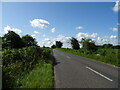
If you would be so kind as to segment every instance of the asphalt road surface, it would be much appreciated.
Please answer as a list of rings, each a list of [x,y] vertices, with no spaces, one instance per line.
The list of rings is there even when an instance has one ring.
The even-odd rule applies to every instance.
[[[55,83],[55,88],[118,88],[118,68],[111,65],[109,65],[99,62],[85,58],[78,56],[63,52],[62,52],[58,50],[54,49],[53,51],[53,55],[56,61],[56,65],[54,67]]]

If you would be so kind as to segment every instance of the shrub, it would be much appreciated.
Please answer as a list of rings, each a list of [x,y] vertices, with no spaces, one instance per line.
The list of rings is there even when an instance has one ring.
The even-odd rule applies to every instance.
[[[27,73],[33,69],[33,68],[36,64],[37,63],[41,60],[46,60],[48,63],[48,59],[50,59],[51,55],[51,49],[43,48],[41,48],[37,46],[29,46],[31,47],[27,47],[19,49],[4,50],[3,53],[2,57],[3,61],[2,64],[3,62],[3,88],[15,87],[19,86],[17,84],[17,79],[21,78],[21,76],[22,76],[26,73]]]

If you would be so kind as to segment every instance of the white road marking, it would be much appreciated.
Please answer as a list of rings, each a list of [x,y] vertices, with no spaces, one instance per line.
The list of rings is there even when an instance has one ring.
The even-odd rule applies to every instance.
[[[70,58],[68,55],[67,58]]]
[[[88,69],[101,76],[110,81],[114,81],[113,80],[109,78],[98,72],[89,67],[85,67]]]

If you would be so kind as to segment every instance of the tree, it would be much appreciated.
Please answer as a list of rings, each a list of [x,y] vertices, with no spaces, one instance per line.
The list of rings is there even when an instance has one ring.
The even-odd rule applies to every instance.
[[[31,36],[27,34],[28,35],[23,36],[22,39],[26,47],[27,46],[33,46],[33,45],[37,46],[37,44],[36,39]]]
[[[112,48],[114,46],[111,44],[103,44],[103,46],[101,47],[106,48]]]
[[[61,41],[56,41],[56,48],[61,48],[63,44]]]
[[[23,43],[22,40],[19,35],[12,31],[8,31],[8,33],[3,36],[2,39],[2,47],[5,48],[12,48],[10,49],[15,48],[19,48],[23,47]]]
[[[45,45],[42,47],[45,48]]]
[[[70,38],[71,44],[73,49],[80,49],[79,43],[77,39],[73,37],[72,38],[71,40]]]
[[[56,46],[54,45],[52,45],[51,48],[56,48]]]
[[[90,39],[82,38],[81,42],[79,43],[81,43],[83,47],[81,48],[88,49],[86,50],[90,51],[90,53],[98,51],[97,50],[97,45],[96,47],[95,42]]]

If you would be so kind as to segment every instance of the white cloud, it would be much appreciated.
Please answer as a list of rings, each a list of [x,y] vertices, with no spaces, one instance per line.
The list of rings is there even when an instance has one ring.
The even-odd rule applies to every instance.
[[[110,39],[116,39],[117,37],[118,36],[112,35],[111,34]]]
[[[50,39],[48,38],[43,39],[46,41],[50,41]]]
[[[30,35],[34,38],[37,37],[33,34],[34,35]]]
[[[111,28],[111,30],[116,32],[117,30],[118,32],[118,28]]]
[[[104,37],[106,36],[102,37],[98,36],[98,34],[96,33],[90,33],[92,34],[86,33],[78,33],[78,35],[77,33],[75,38],[79,41],[81,41],[82,38],[89,38],[93,40],[94,42],[95,40],[95,44],[101,45],[109,43],[113,44],[117,44],[118,43],[114,43],[117,42],[117,38],[116,40],[117,36],[113,35],[109,36]],[[63,35],[58,35],[57,37],[53,38],[46,38],[39,42],[40,47],[41,46],[45,46],[44,45],[47,47],[51,47],[54,43],[55,44],[56,41],[61,41],[63,44],[62,48],[71,48],[71,44],[70,41],[71,37],[67,37]],[[81,45],[80,46],[81,48]]]
[[[34,31],[35,34],[39,34],[39,32],[38,31]]]
[[[83,38],[96,38],[98,36],[97,33],[91,33],[93,34],[85,33],[78,33],[76,36],[77,39],[80,40]]]
[[[35,19],[31,21],[30,20],[31,26],[36,27],[43,29],[48,27],[50,23],[48,21],[41,19]]]
[[[9,32],[7,31],[14,31],[14,32],[19,34],[22,33],[22,30],[15,28],[11,28],[10,26],[6,26],[5,28],[4,26],[4,32],[7,33]]]
[[[120,5],[119,1],[116,1],[116,3],[114,7],[113,6],[113,11],[116,12],[118,12],[120,9]]]
[[[67,37],[62,35],[58,35],[57,37],[53,38],[46,38],[43,40],[41,41],[43,42],[39,42],[40,47],[41,46],[45,46],[44,45],[47,47],[51,47],[54,43],[55,44],[56,41],[61,41],[63,44],[63,46],[61,47],[66,48],[70,48],[71,47],[70,40],[71,37]]]
[[[46,34],[42,35],[44,37],[47,35],[44,35]]]
[[[51,31],[53,34],[55,32],[55,28],[52,28]]]
[[[85,29],[81,26],[76,27],[77,30],[80,30]]]

